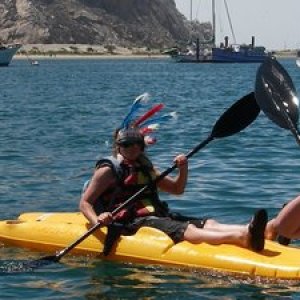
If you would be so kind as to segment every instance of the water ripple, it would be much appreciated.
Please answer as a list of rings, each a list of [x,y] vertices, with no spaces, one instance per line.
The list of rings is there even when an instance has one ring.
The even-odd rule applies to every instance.
[[[173,64],[166,60],[75,60],[43,60],[39,68],[32,68],[26,61],[15,61],[11,67],[1,69],[0,122],[0,203],[1,219],[13,219],[23,211],[77,211],[82,183],[91,175],[96,159],[110,153],[112,131],[118,126],[135,97],[146,91],[152,94],[155,103],[164,102],[168,111],[177,111],[179,119],[164,125],[157,135],[157,145],[148,149],[149,155],[162,171],[171,166],[175,155],[188,152],[208,137],[216,121],[227,108],[243,96],[253,90],[257,64],[245,65]],[[189,162],[190,167],[188,183],[185,194],[178,197],[162,194],[161,198],[169,203],[170,207],[184,214],[212,217],[224,222],[244,223],[249,221],[256,208],[265,207],[271,216],[276,214],[284,202],[299,194],[299,149],[290,132],[279,128],[261,113],[255,122],[242,132],[229,137],[214,140],[192,157]],[[39,271],[14,277],[8,281],[0,276],[0,295],[6,299],[115,299],[121,298],[150,299],[248,299],[252,297],[268,299],[277,296],[281,299],[300,295],[298,285],[262,285],[250,282],[187,272],[118,264],[86,259],[82,264],[77,258]],[[3,247],[0,251],[1,259],[9,263],[10,258],[23,259],[23,250]],[[290,73],[298,90],[300,86],[300,73],[291,59],[283,62]]]

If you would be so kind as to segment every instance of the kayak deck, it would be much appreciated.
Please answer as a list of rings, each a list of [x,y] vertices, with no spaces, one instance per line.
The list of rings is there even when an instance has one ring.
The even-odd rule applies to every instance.
[[[300,279],[300,249],[283,246],[271,241],[266,241],[265,249],[259,253],[237,246],[224,244],[216,246],[204,243],[198,244],[192,244],[186,241],[174,244],[170,238],[160,231],[152,228],[143,227],[134,235],[121,237],[115,244],[108,259],[127,262],[133,262],[176,266],[183,267],[207,269],[244,275],[284,279]],[[34,213],[25,213],[20,215],[17,220],[0,221],[0,241],[6,245],[11,245],[46,252],[53,252],[63,249],[75,241],[89,229],[89,225],[82,213],[47,213],[38,212]],[[74,248],[70,253],[77,254],[85,254],[97,256],[101,255],[107,228],[101,228]]]

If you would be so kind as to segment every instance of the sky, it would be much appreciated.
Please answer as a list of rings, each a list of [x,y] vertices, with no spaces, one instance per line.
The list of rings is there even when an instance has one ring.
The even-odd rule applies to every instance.
[[[237,44],[245,43],[250,44],[252,36],[255,36],[256,46],[264,46],[269,50],[300,49],[300,0],[226,0],[227,3],[234,32]],[[175,0],[176,5],[178,10],[190,20],[191,4],[192,1],[192,11],[193,19],[197,19],[201,22],[211,21],[211,0],[179,0]],[[234,43],[227,18],[224,0],[215,0],[216,4],[216,21],[217,25],[216,34],[217,44],[223,41],[224,36],[228,35],[230,43]]]

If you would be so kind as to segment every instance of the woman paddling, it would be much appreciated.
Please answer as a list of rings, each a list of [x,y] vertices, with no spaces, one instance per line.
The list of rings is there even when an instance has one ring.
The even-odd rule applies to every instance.
[[[164,232],[176,243],[183,241],[188,241],[192,243],[200,243],[204,242],[215,245],[227,243],[259,251],[264,249],[264,233],[267,222],[267,214],[265,210],[258,210],[248,225],[229,225],[219,223],[212,219],[198,218],[191,218],[170,212],[166,204],[159,199],[158,189],[176,195],[182,194],[185,189],[188,173],[188,161],[185,155],[181,154],[175,157],[174,161],[178,169],[178,173],[176,177],[166,176],[156,183],[155,178],[161,174],[153,165],[145,153],[146,143],[144,133],[148,131],[143,127],[143,123],[130,120],[127,115],[122,124],[122,128],[116,131],[114,139],[114,149],[112,157],[98,161],[94,174],[83,194],[80,201],[80,210],[92,225],[100,223],[108,227],[108,231],[103,254],[108,255],[115,240],[122,234],[133,234],[142,226],[153,227]],[[137,197],[136,201],[113,217],[110,212],[146,185],[151,186]]]

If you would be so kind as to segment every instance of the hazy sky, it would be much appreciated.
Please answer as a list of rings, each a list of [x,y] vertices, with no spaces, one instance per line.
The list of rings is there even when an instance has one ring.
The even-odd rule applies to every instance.
[[[300,48],[300,0],[227,0],[230,15],[237,43],[251,43],[251,36],[256,36],[256,45],[264,45],[268,50],[285,49],[296,49]],[[225,35],[229,36],[231,42],[233,42],[229,25],[226,15],[226,9],[224,4],[224,0],[215,0],[216,4],[217,40],[218,44],[222,40]],[[192,0],[193,6],[193,19],[197,18],[200,22],[207,21],[211,21],[211,0]],[[190,20],[190,6],[191,0],[175,0],[178,10],[182,12]]]

